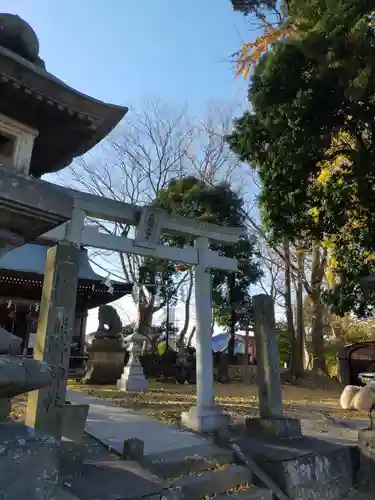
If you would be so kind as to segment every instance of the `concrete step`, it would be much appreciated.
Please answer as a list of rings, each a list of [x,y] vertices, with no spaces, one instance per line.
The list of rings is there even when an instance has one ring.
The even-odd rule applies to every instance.
[[[228,467],[230,468],[205,472],[199,475],[194,475],[186,476],[173,482],[170,486],[180,488],[184,498],[191,500],[198,500],[203,498],[207,495],[217,495],[225,493],[232,488],[246,484],[251,484],[252,480],[252,474],[250,470],[245,467],[235,465],[237,466]]]
[[[239,493],[216,496],[214,500],[272,500],[273,496],[271,491],[263,488],[251,487],[249,489],[243,492]]]
[[[206,471],[216,468],[221,465],[233,463],[234,459],[234,455],[232,451],[228,449],[223,449],[213,445],[204,445],[191,447],[158,454],[147,455],[140,461],[141,465],[156,475],[165,478],[170,479],[185,475]]]

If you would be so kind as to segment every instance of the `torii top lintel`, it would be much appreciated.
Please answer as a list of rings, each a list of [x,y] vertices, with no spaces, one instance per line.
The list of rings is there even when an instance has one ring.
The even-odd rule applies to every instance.
[[[110,221],[122,223],[137,226],[142,214],[143,207],[122,202],[83,192],[69,188],[53,185],[55,187],[64,191],[72,196],[74,200],[74,206],[78,209],[84,211],[87,216],[99,218]],[[195,219],[169,214],[159,209],[152,207],[146,207],[163,214],[162,231],[176,234],[189,235],[197,237],[206,237],[210,240],[225,243],[236,243],[238,239],[246,234],[246,230],[242,228],[224,226],[203,222]]]

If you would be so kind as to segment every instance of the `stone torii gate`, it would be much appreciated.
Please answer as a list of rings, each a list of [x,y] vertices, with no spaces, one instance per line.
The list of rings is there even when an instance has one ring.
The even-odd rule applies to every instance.
[[[58,429],[51,429],[51,421],[60,422],[59,408],[64,405],[69,351],[68,347],[72,330],[72,318],[75,304],[76,282],[74,275],[77,265],[77,251],[82,245],[92,247],[162,259],[194,266],[195,286],[197,387],[197,406],[182,414],[182,423],[192,429],[205,432],[220,428],[229,423],[229,416],[225,414],[215,405],[214,396],[211,324],[212,320],[211,268],[237,272],[237,261],[209,249],[210,240],[233,245],[246,232],[242,229],[220,226],[170,214],[152,207],[140,207],[65,188],[59,188],[70,194],[74,200],[74,206],[72,220],[43,235],[42,239],[58,242],[57,247],[49,248],[47,261],[36,343],[37,347],[35,356],[61,368],[53,386],[31,395],[29,401],[28,424],[55,435]],[[102,233],[96,227],[84,225],[86,216],[136,226],[136,235],[133,239]],[[187,246],[182,249],[160,245],[160,236],[163,231],[170,233],[195,237],[195,247]],[[53,418],[47,418],[47,413],[55,413]]]

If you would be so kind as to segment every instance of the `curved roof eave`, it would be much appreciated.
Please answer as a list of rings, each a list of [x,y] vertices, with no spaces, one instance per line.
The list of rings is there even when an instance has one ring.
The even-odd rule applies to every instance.
[[[74,144],[68,154],[48,170],[43,167],[39,173],[37,166],[31,161],[31,168],[36,170],[34,176],[39,177],[46,173],[60,170],[70,164],[75,158],[84,154],[95,146],[103,139],[117,126],[127,113],[130,108],[100,101],[71,87],[50,73],[4,47],[0,46],[0,56],[2,63],[4,75],[29,90],[27,94],[44,95],[50,104],[62,105],[74,111],[78,116],[87,117],[97,122],[98,126],[91,130],[90,136],[80,143]],[[20,71],[23,72],[20,78]]]
[[[25,245],[15,248],[0,256],[0,272],[3,270],[13,271],[23,273],[28,273],[37,274],[43,276],[44,274],[45,264],[48,246],[40,244],[30,243],[25,244]],[[102,282],[104,278],[96,273],[91,267],[86,249],[81,250],[78,278],[82,280],[95,281]],[[118,284],[122,285],[126,285],[126,283],[112,280],[111,281],[114,285]]]
[[[47,71],[35,65],[31,62],[19,55],[0,45],[0,53],[8,57],[21,64],[28,69],[34,73],[45,79],[50,81],[51,83],[58,84],[60,88],[64,88],[71,93],[76,95],[76,96],[89,101],[93,104],[106,107],[120,114],[123,113],[123,117],[129,109],[125,106],[121,106],[99,100],[81,92],[66,84],[66,83]]]

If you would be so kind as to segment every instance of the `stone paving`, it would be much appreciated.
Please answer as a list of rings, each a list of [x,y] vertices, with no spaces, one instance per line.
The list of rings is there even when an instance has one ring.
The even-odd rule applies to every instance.
[[[209,444],[209,440],[190,432],[186,432],[181,430],[176,426],[164,423],[148,417],[137,412],[121,407],[115,406],[108,402],[101,400],[87,397],[75,391],[67,390],[67,400],[76,403],[90,404],[90,408],[85,429],[88,434],[93,436],[100,441],[110,449],[114,450],[118,453],[122,453],[124,441],[131,438],[136,438],[144,441],[144,452],[146,455],[160,453],[207,444]]]

